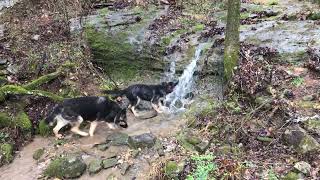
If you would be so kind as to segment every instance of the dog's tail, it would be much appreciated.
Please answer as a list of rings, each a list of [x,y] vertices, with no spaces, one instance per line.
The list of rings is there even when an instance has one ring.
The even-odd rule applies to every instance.
[[[45,120],[45,121],[49,126],[53,126],[53,125],[55,122],[55,118],[60,112],[61,114],[62,108],[62,106],[60,105],[56,105],[53,109],[48,115]]]
[[[122,96],[126,93],[126,89],[122,90],[104,90],[103,93],[106,94],[110,95],[114,97]]]

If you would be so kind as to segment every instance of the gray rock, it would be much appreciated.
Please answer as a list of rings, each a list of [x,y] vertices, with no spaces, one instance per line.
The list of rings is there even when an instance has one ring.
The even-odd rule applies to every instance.
[[[110,146],[110,144],[108,143],[103,143],[105,144],[101,144],[97,145],[97,149],[101,151],[103,151],[107,150]]]
[[[0,65],[6,65],[7,61],[6,59],[0,59]]]
[[[104,170],[105,169],[107,169],[115,166],[119,163],[118,162],[117,158],[111,158],[107,159],[104,159],[102,162]]]
[[[130,136],[128,140],[129,146],[132,148],[136,149],[141,148],[146,148],[144,147],[150,148],[154,146],[156,141],[156,137],[152,134],[150,133],[146,133],[144,134],[143,134],[135,136]]]
[[[110,145],[119,146],[124,145],[128,145],[128,140],[129,136],[127,134],[119,132],[116,132],[108,136],[106,140],[109,144]]]
[[[44,175],[51,177],[66,178],[76,178],[81,176],[85,171],[87,166],[85,164],[80,156],[68,155],[70,156],[56,158],[56,159],[52,161],[44,172]]]
[[[95,160],[94,160],[89,163],[89,167],[88,170],[90,174],[95,174],[99,172],[100,170],[101,172],[102,166],[102,160],[97,159]]]
[[[319,150],[320,146],[320,144],[311,136],[302,128],[298,126],[291,126],[293,127],[289,127],[285,132],[283,136],[283,138],[286,144],[293,147],[299,153],[305,154],[305,153],[313,151]]]
[[[266,12],[266,16],[268,17],[275,16],[276,16],[280,13],[277,11],[275,11],[271,9],[268,9],[264,12]]]
[[[316,98],[312,95],[307,95],[303,97],[303,100],[306,101],[312,101]]]
[[[155,144],[155,148],[159,156],[164,156],[165,154],[163,146],[160,140],[157,139]]]
[[[294,165],[294,167],[295,169],[301,172],[306,175],[309,175],[311,171],[311,165],[309,163],[302,161],[298,162]]]
[[[195,149],[200,153],[205,153],[205,151],[209,148],[210,144],[208,141],[203,141],[199,143],[200,144],[195,145]]]
[[[12,74],[14,74],[18,73],[18,66],[11,64],[9,64],[8,68],[7,66],[7,71]]]
[[[32,38],[32,40],[38,41],[40,39],[40,35],[34,35]]]
[[[126,173],[129,169],[131,165],[126,162],[124,162],[124,163],[120,165],[120,173],[123,175],[127,174]]]
[[[0,76],[0,86],[7,84],[8,81],[7,78]]]

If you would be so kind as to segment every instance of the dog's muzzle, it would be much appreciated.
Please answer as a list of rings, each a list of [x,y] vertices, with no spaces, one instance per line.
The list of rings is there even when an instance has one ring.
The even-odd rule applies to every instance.
[[[127,128],[128,126],[128,124],[126,122],[122,121],[120,123],[119,121],[119,126],[123,128]]]

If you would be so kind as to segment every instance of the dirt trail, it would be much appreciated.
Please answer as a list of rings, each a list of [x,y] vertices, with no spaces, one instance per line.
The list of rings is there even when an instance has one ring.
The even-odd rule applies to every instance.
[[[69,134],[66,136],[67,143],[57,148],[54,145],[56,141],[53,137],[46,138],[40,137],[36,137],[33,142],[26,146],[18,153],[16,158],[10,165],[0,168],[0,179],[5,180],[23,179],[28,180],[37,179],[41,174],[43,170],[48,164],[50,162],[50,158],[63,153],[80,153],[86,163],[98,157],[109,157],[115,154],[119,156],[126,154],[129,149],[127,146],[112,146],[106,151],[101,151],[93,147],[95,144],[105,142],[107,136],[114,132],[108,128],[106,124],[100,123],[95,133],[95,137],[76,137]],[[129,125],[128,129],[116,130],[130,135],[136,135],[144,133],[152,133],[158,138],[170,137],[180,130],[185,121],[178,116],[170,117],[167,115],[160,115],[151,119],[137,119],[130,114],[128,116],[128,121]],[[114,168],[103,170],[99,173],[95,175],[90,175],[86,172],[80,179],[106,179],[106,177],[113,176],[123,179],[131,179],[135,177],[138,179],[143,179],[148,174],[150,166],[150,160],[154,157],[149,157],[149,155],[143,155],[135,159],[133,165],[125,176],[120,175],[120,171],[119,168]],[[39,162],[33,159],[33,153],[40,148],[46,148],[45,158]],[[88,131],[88,129],[83,129],[84,131]]]

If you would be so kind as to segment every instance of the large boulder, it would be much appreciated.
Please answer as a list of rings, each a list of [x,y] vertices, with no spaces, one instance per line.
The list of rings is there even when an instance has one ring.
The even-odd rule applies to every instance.
[[[153,134],[149,133],[145,133],[143,134],[134,136],[130,136],[128,140],[129,145],[130,147],[135,149],[142,148],[150,148],[154,146],[156,142],[156,138]]]
[[[49,165],[44,172],[44,175],[49,177],[66,178],[76,178],[81,176],[85,171],[87,166],[85,164],[80,156],[70,155],[69,156],[63,157],[59,157],[53,160]]]
[[[302,128],[298,126],[291,126],[293,127],[289,127],[285,132],[283,136],[284,141],[287,145],[291,146],[299,153],[305,154],[306,153],[319,150],[320,146],[320,144],[311,136]]]

